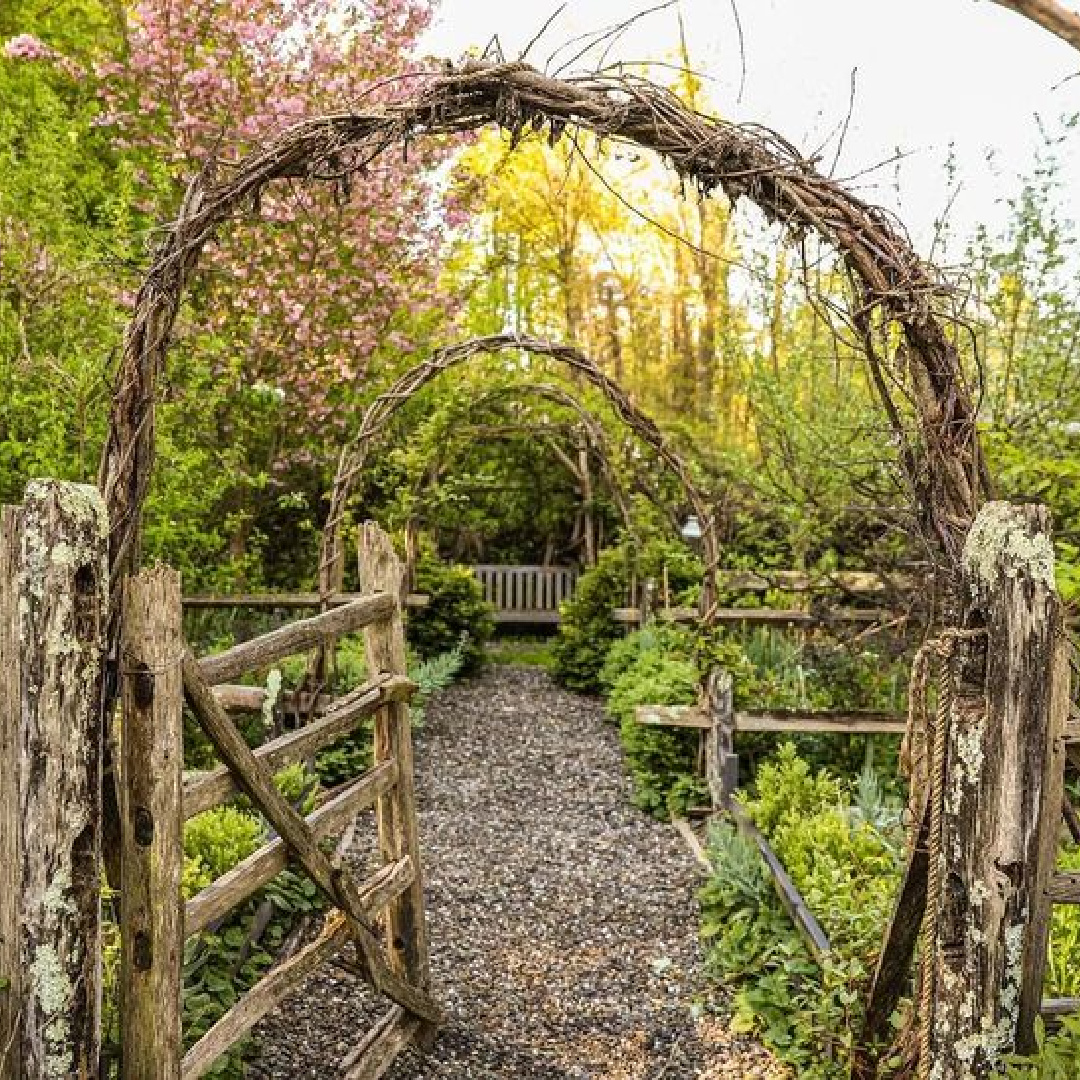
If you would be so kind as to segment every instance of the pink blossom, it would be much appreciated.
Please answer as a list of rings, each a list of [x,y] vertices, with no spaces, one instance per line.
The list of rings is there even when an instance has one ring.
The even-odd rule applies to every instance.
[[[53,49],[34,35],[24,33],[10,39],[4,44],[0,54],[8,59],[27,62],[42,61],[50,63],[56,68],[72,79],[81,79],[85,73],[79,64]]]
[[[282,412],[300,438],[348,428],[356,413],[350,389],[368,375],[377,358],[418,348],[409,338],[413,321],[429,326],[453,308],[439,293],[439,269],[445,226],[430,209],[435,193],[433,170],[451,152],[444,142],[411,146],[408,158],[389,151],[368,175],[354,177],[345,204],[330,185],[315,183],[268,188],[257,213],[222,229],[202,259],[210,300],[193,320],[231,358],[222,361],[223,371],[242,363],[244,381],[280,386],[287,392]],[[418,36],[430,19],[433,0],[372,0],[344,5],[338,0],[136,0],[131,4],[130,54],[124,67],[100,66],[104,118],[115,140],[174,166],[177,188],[213,153],[234,160],[302,117],[390,100],[408,87],[397,79],[371,94],[371,85],[416,68],[413,56]],[[139,177],[148,197],[161,198],[158,178]],[[175,207],[168,203],[153,214],[164,219]]]
[[[33,35],[24,33],[10,39],[5,43],[2,51],[5,58],[15,60],[35,61],[42,60],[53,60],[58,54],[38,38]]]

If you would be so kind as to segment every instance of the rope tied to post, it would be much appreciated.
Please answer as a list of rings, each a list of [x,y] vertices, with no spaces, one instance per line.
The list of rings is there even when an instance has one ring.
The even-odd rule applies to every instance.
[[[918,1073],[920,1080],[928,1080],[931,1060],[931,1031],[926,1019],[930,1015],[934,990],[932,964],[939,936],[939,913],[933,901],[941,889],[941,854],[948,729],[955,697],[956,681],[953,660],[957,644],[985,636],[985,629],[950,628],[921,645],[913,660],[909,689],[907,724],[901,747],[901,770],[910,780],[908,814],[910,822],[920,821],[925,800],[929,800],[930,820],[928,837],[927,902],[922,929],[922,960],[917,998],[920,1048]],[[932,722],[927,699],[935,660],[937,664],[937,700]]]

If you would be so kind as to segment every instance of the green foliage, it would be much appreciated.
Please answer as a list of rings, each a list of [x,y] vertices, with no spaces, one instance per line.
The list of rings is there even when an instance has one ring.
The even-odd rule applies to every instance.
[[[635,721],[636,706],[648,704],[674,705],[693,703],[697,696],[698,671],[691,657],[689,636],[674,627],[651,624],[614,644],[599,677],[606,691],[606,710],[619,723],[626,767],[633,779],[633,799],[640,808],[662,817],[682,812],[706,799],[706,790],[695,774],[698,739],[693,731],[644,726]]]
[[[373,722],[369,719],[364,719],[351,731],[318,752],[314,764],[315,771],[322,786],[331,789],[359,776],[371,766],[373,761]]]
[[[562,606],[560,626],[553,650],[555,659],[554,675],[566,687],[581,692],[595,692],[599,687],[599,677],[608,649],[620,636],[620,629],[613,620],[613,612],[623,601],[629,579],[622,552],[614,549],[601,553],[597,564],[579,577],[573,597]]]
[[[552,672],[555,666],[551,638],[503,637],[489,644],[487,651],[488,659],[495,663],[506,664],[520,664],[539,667]]]
[[[611,687],[606,704],[608,713],[620,724],[632,722],[637,706],[647,704],[671,705],[692,704],[697,697],[698,673],[692,662],[665,654],[657,650],[643,653],[641,659],[621,675]]]
[[[687,661],[694,660],[691,635],[678,625],[661,623],[653,620],[639,630],[617,639],[608,650],[598,677],[599,686],[607,695],[627,672],[641,663],[664,655]]]
[[[879,792],[866,799],[874,784],[862,781],[864,805],[854,804],[850,785],[822,769],[814,773],[790,743],[783,745],[775,758],[761,766],[756,777],[756,797],[746,802],[746,808],[767,837],[834,945],[845,951],[870,943],[886,922],[899,877],[898,839],[899,805],[885,806]],[[891,834],[882,834],[868,818],[868,806],[879,823],[892,822]]]
[[[554,645],[555,675],[564,686],[581,692],[594,693],[601,689],[601,673],[610,647],[621,638],[622,631],[613,618],[614,610],[627,602],[631,579],[659,581],[666,566],[672,601],[675,606],[695,603],[703,572],[700,562],[682,544],[657,538],[639,546],[629,541],[601,552],[596,566],[580,575],[573,598],[563,606],[559,632]]]
[[[1048,1033],[1041,1018],[1036,1021],[1036,1052],[1029,1056],[1016,1055],[1009,1059],[1006,1074],[1009,1080],[1074,1080],[1080,1073],[1080,1015],[1065,1016],[1059,1028],[1052,1033]]]
[[[304,875],[287,869],[233,912],[216,929],[196,935],[185,945],[183,1014],[185,1046],[193,1045],[272,965],[276,955],[298,917],[320,910],[324,904],[314,884]],[[184,827],[183,897],[187,900],[262,846],[267,840],[266,829],[246,799],[237,799],[233,804],[221,806],[195,816]],[[285,768],[274,777],[279,789],[304,815],[314,809],[314,784],[309,771],[300,764]],[[238,1044],[216,1064],[210,1075],[238,1080],[245,1075],[243,1061],[249,1045],[247,1039]]]
[[[359,776],[372,765],[373,739],[373,720],[365,719],[351,732],[320,751],[316,758],[315,770],[324,787],[333,788]],[[457,646],[428,660],[412,660],[409,676],[418,686],[411,705],[411,721],[417,725],[422,724],[426,703],[432,694],[450,685],[463,669],[465,652],[462,646]]]
[[[186,823],[184,830],[183,892],[185,899],[189,899],[256,850],[263,843],[265,834],[262,823],[247,809],[225,804],[197,815]]]
[[[482,587],[468,568],[459,566],[447,566],[433,556],[425,555],[417,562],[416,589],[430,598],[424,607],[410,611],[407,632],[409,642],[421,659],[430,659],[459,647],[462,672],[475,671],[483,662],[485,644],[494,632],[494,618],[490,607],[484,600]]]
[[[423,723],[426,705],[432,695],[450,686],[465,667],[466,653],[464,646],[460,643],[449,650],[431,658],[417,662],[410,668],[410,676],[417,686],[417,691],[411,704],[411,714],[413,725],[419,725]]]
[[[746,804],[831,941],[832,949],[822,967],[814,962],[765,878],[765,871],[756,850],[725,824],[715,829],[710,842],[714,872],[702,892],[703,936],[709,945],[709,966],[735,990],[735,1027],[756,1034],[802,1078],[837,1080],[847,1076],[866,981],[878,949],[900,875],[895,824],[882,834],[869,819],[895,821],[895,807],[888,807],[870,779],[861,782],[861,807],[851,806],[852,793],[845,782],[822,771],[815,772],[786,745],[773,763],[763,766],[757,778],[757,796]]]
[[[1080,908],[1074,905],[1055,905],[1053,911],[1047,963],[1046,995],[1050,997],[1080,997]],[[1080,848],[1069,847],[1059,852],[1057,863],[1058,868],[1064,871],[1080,871]]]
[[[720,628],[683,628],[653,621],[641,630],[616,640],[607,650],[597,681],[604,693],[609,714],[620,723],[626,759],[639,805],[661,816],[700,802],[703,787],[696,774],[697,740],[693,731],[648,727],[634,723],[635,707],[644,704],[693,704],[700,673],[718,665],[732,673],[735,707],[807,709],[852,708],[897,709],[896,694],[906,667],[871,651],[854,652],[823,640],[809,640],[771,628],[734,632]],[[801,753],[814,763],[833,764],[852,776],[859,775],[874,745],[884,740],[835,735],[800,735],[795,738]],[[738,735],[737,748],[747,776],[776,753],[781,741],[776,735]],[[872,821],[884,821],[886,795],[875,772],[869,771],[859,781],[877,786],[864,792],[869,804],[876,797]],[[891,747],[877,752],[886,765],[897,752]],[[894,769],[886,786],[890,792],[897,786]]]
[[[287,869],[231,914],[216,931],[202,933],[188,940],[185,947],[183,1009],[185,1047],[192,1045],[273,966],[275,957],[298,919],[322,910],[325,904],[315,885],[307,877]],[[250,1048],[250,1039],[235,1044],[207,1074],[233,1080],[240,1080],[248,1074],[243,1062]]]

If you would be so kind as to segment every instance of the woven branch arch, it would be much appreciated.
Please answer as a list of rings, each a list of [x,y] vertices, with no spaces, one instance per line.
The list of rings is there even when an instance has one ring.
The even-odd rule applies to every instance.
[[[467,397],[446,420],[456,434],[468,434],[475,429],[460,425],[460,420],[469,418],[482,409],[509,401],[531,398],[549,402],[573,413],[575,418],[571,424],[561,425],[528,421],[518,416],[501,434],[561,436],[574,435],[576,443],[591,452],[599,466],[600,476],[607,487],[624,528],[632,535],[633,529],[626,492],[614,467],[610,444],[599,416],[561,386],[544,383],[519,383],[496,387],[480,394]],[[574,478],[580,480],[579,469],[560,448],[554,447],[561,463]],[[375,444],[386,429],[385,425],[372,432],[363,450],[364,458],[369,458]],[[339,586],[342,567],[340,563],[331,575]],[[422,483],[414,486],[414,492],[423,487]],[[482,437],[489,438],[491,434],[484,430]]]
[[[593,360],[575,347],[515,334],[500,334],[477,338],[443,347],[402,375],[391,388],[374,400],[366,411],[356,436],[341,452],[322,540],[319,573],[320,594],[325,598],[339,590],[343,559],[341,528],[346,506],[358,476],[364,470],[371,444],[405,403],[441,374],[480,355],[517,350],[559,361],[599,390],[622,422],[658,456],[679,482],[703,529],[702,543],[705,565],[701,607],[706,619],[715,608],[720,557],[716,525],[705,498],[696,485],[686,462],[671,446],[652,419]]]
[[[851,321],[860,335],[871,371],[901,448],[901,460],[918,509],[922,533],[955,566],[969,526],[990,485],[978,445],[975,410],[955,345],[947,333],[947,290],[889,217],[827,178],[782,138],[757,126],[737,125],[697,113],[667,90],[637,76],[596,74],[569,79],[552,78],[523,63],[469,62],[426,81],[397,102],[303,120],[235,164],[212,160],[190,184],[175,220],[165,228],[137,297],[125,337],[99,477],[112,523],[110,546],[115,617],[122,570],[138,558],[140,520],[153,468],[155,400],[180,304],[203,247],[229,219],[258,206],[261,191],[278,180],[345,183],[388,150],[425,135],[450,134],[496,124],[518,139],[529,130],[545,130],[556,140],[569,125],[653,151],[704,195],[721,189],[732,202],[746,197],[795,238],[815,233],[840,254],[855,292]],[[915,433],[909,432],[895,387],[908,399],[918,421]]]
[[[507,399],[534,398],[548,401],[575,414],[582,434],[589,447],[594,453],[624,526],[629,530],[632,526],[625,490],[614,468],[610,444],[599,416],[564,388],[552,384],[528,382],[496,387],[468,400],[464,412],[468,415],[495,402]]]

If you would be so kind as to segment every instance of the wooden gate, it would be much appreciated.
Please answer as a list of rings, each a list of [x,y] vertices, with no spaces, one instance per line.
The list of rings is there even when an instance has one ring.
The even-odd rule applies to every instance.
[[[195,658],[182,639],[180,575],[164,567],[145,571],[128,580],[124,598],[124,637],[119,667],[122,692],[120,779],[121,1075],[127,1080],[195,1080],[334,952],[353,945],[357,967],[390,1008],[342,1064],[342,1075],[354,1080],[377,1079],[409,1041],[427,1044],[441,1019],[431,994],[413,782],[413,755],[407,702],[416,688],[408,679],[400,598],[401,568],[385,533],[368,524],[361,536],[362,597],[324,614],[290,624],[214,656]],[[103,628],[107,604],[104,513],[94,490],[50,483],[30,487],[25,509],[6,508],[0,522],[0,671],[16,675],[0,679],[0,964],[0,1079],[12,1080],[100,1075],[100,759],[105,737],[100,720]],[[302,868],[334,907],[316,938],[263,977],[183,1055],[181,1007],[183,941],[214,924],[292,862]],[[363,629],[369,681],[316,712],[312,722],[252,750],[222,704],[237,695],[228,683],[332,638]],[[183,821],[242,792],[278,835],[182,906]],[[343,736],[368,715],[374,717],[374,765],[303,818],[278,791],[272,775]],[[323,842],[374,805],[382,866],[362,881],[323,848]],[[184,700],[217,751],[221,766],[185,780],[182,766]]]

